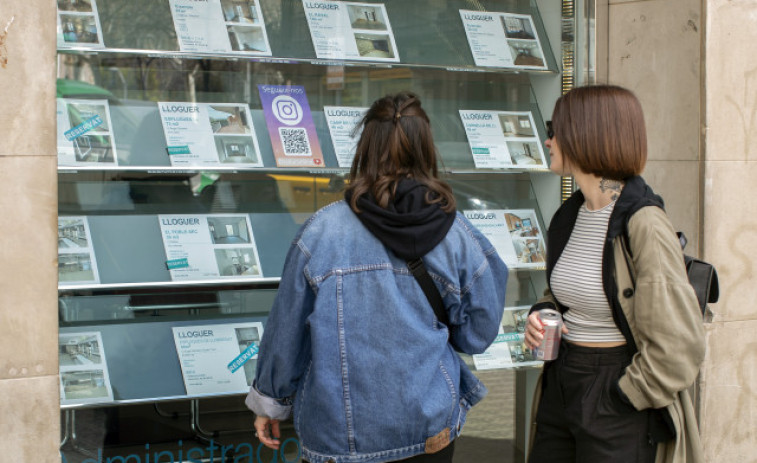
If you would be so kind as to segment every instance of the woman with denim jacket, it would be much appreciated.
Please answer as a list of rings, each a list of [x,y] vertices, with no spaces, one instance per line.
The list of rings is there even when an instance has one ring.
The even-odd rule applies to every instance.
[[[437,157],[427,116],[417,95],[401,93],[376,100],[361,121],[362,130],[344,199],[318,210],[299,230],[287,255],[277,296],[270,313],[261,343],[256,378],[245,403],[256,414],[255,429],[262,444],[279,449],[279,422],[292,414],[304,459],[312,463],[451,462],[454,439],[460,434],[468,410],[485,396],[486,389],[461,360],[454,349],[470,354],[481,353],[495,340],[503,311],[508,270],[487,239],[456,211],[451,188],[438,178]],[[406,261],[421,257],[441,295],[450,325],[440,323],[420,286],[408,268]]]
[[[704,330],[698,301],[687,277],[680,243],[663,208],[662,199],[639,177],[647,158],[646,133],[641,105],[632,92],[616,86],[598,85],[573,89],[558,100],[547,129],[552,171],[561,175],[573,175],[580,189],[561,205],[551,221],[547,236],[547,293],[531,308],[526,331],[526,342],[531,348],[538,346],[544,335],[537,311],[547,308],[560,310],[566,326],[557,359],[545,363],[539,405],[535,415],[536,429],[528,463],[699,463],[703,461],[696,420],[688,390],[696,378],[704,353]]]

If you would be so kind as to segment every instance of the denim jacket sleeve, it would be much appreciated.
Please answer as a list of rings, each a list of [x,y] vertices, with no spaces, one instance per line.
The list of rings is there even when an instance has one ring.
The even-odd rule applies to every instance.
[[[245,403],[255,414],[277,419],[287,419],[290,413],[299,378],[303,375],[310,358],[310,338],[307,320],[313,309],[315,294],[308,281],[306,271],[309,254],[298,237],[290,249],[286,258],[278,292],[266,324],[261,342],[255,380],[247,397]]]
[[[471,255],[479,255],[478,259],[468,259],[467,268],[462,273],[461,280],[460,307],[450,310],[450,341],[457,350],[469,354],[478,354],[484,352],[495,339],[504,311],[506,286],[508,275],[507,267],[489,241],[466,220],[466,224],[473,236],[472,246],[478,248]]]

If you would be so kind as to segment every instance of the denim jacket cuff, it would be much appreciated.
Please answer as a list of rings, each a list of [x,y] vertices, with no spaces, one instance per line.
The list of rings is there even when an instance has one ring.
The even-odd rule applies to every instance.
[[[281,403],[282,401],[267,396],[258,391],[254,384],[253,385],[245,400],[245,405],[258,416],[265,416],[277,420],[285,420],[290,416],[292,405],[285,405]]]

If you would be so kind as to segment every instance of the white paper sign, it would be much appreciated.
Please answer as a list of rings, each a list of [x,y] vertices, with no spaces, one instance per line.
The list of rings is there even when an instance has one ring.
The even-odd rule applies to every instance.
[[[174,24],[181,52],[212,53],[223,53],[270,56],[271,52],[260,6],[256,0],[169,0]]]
[[[464,211],[465,216],[493,245],[504,262],[511,268],[544,268],[546,260],[545,246],[542,233],[539,227],[535,211],[531,209],[524,209],[520,210],[484,210]]]
[[[507,343],[503,341],[502,337],[504,333],[501,325],[499,327],[498,334],[496,339],[486,351],[481,354],[477,354],[473,355],[474,364],[477,370],[483,370],[503,368],[511,366],[512,362],[510,358],[510,352]]]
[[[70,99],[56,99],[58,166],[117,166],[116,148],[113,136],[108,100]]]
[[[337,159],[339,167],[346,168],[350,168],[356,151],[356,145],[360,137],[362,130],[358,125],[367,112],[369,108],[359,107],[346,107],[324,106],[324,112]]]
[[[482,168],[548,169],[541,142],[538,136],[533,117],[531,112],[459,110],[461,116],[476,167]]]
[[[497,336],[492,344],[483,354],[473,355],[473,360],[477,370],[531,366],[542,365],[541,361],[536,360],[531,350],[525,344],[525,327],[530,306],[518,306],[516,307],[505,308],[502,321]]]
[[[325,59],[376,61],[399,62],[399,57],[393,33],[384,4],[364,3],[318,0],[303,0],[303,4],[317,58]]]
[[[158,102],[158,105],[167,145],[168,155],[172,166],[200,167],[217,166],[262,167],[263,165],[249,107],[245,104],[219,103]]]
[[[219,214],[213,215],[188,214],[184,215],[158,215],[167,260],[166,264],[173,281],[203,280],[212,279],[235,279],[246,280],[252,278],[259,278],[263,276],[255,242],[248,216],[236,214]]]
[[[102,32],[95,0],[57,0],[57,48],[86,48],[91,49],[104,48]]]
[[[476,65],[484,67],[501,67],[531,69],[547,69],[546,63],[538,35],[531,15],[464,10],[459,10],[471,51]]]
[[[254,378],[259,346],[263,331],[263,325],[259,322],[219,324],[173,327],[173,333],[187,395],[196,395],[225,393],[248,392]]]
[[[58,264],[59,286],[78,284],[96,284],[100,283],[97,265],[87,218],[83,216],[59,216],[58,221]]]
[[[59,368],[61,405],[112,402],[114,398],[100,332],[83,332],[79,333],[59,333]]]

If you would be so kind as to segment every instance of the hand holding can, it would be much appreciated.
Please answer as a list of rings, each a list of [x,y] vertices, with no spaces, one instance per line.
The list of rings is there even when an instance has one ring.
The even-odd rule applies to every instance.
[[[558,355],[561,338],[563,321],[560,312],[550,309],[544,309],[539,312],[539,319],[544,329],[543,338],[535,353],[538,360],[548,361],[556,359]]]

